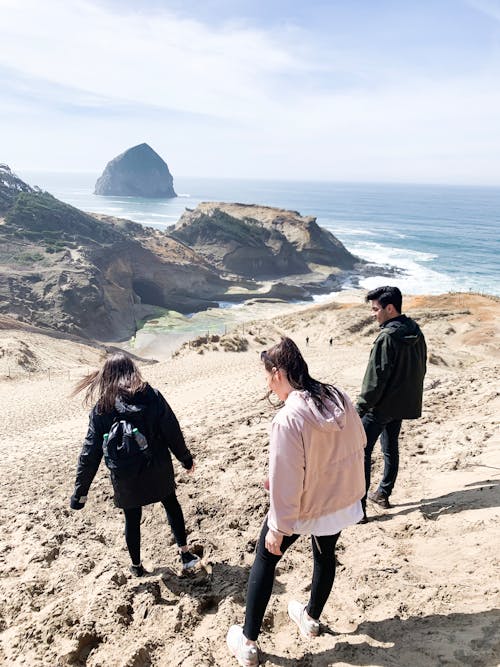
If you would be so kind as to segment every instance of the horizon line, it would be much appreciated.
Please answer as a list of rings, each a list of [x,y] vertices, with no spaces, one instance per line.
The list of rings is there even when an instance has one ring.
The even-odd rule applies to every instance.
[[[317,183],[347,185],[376,185],[399,186],[436,187],[459,187],[500,189],[500,183],[486,182],[477,183],[465,182],[440,181],[394,180],[345,179],[307,178],[298,179],[294,178],[265,177],[251,176],[215,176],[179,174],[173,177],[175,183],[175,179],[194,179],[207,180],[240,181],[291,183]],[[101,175],[103,170],[80,170],[66,169],[62,170],[27,168],[21,168],[13,169],[8,165],[13,173],[42,174],[65,175],[88,175],[97,178]]]

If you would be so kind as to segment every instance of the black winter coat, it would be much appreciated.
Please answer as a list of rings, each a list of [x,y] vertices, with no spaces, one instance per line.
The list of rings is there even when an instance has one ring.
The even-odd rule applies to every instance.
[[[192,456],[186,446],[177,418],[161,393],[148,385],[144,391],[131,396],[122,396],[116,399],[114,411],[102,414],[97,411],[96,406],[91,410],[88,431],[78,461],[74,498],[85,497],[98,470],[103,454],[103,437],[116,419],[125,419],[146,436],[152,452],[152,462],[145,461],[134,471],[109,471],[114,491],[114,501],[116,506],[123,509],[137,507],[160,501],[175,490],[174,472],[170,452],[181,462],[185,469],[190,469],[193,464]]]
[[[385,419],[414,419],[421,416],[423,387],[426,365],[427,350],[424,335],[415,321],[403,314],[382,324],[378,335],[373,345],[357,404],[357,408],[360,415],[370,411]]]

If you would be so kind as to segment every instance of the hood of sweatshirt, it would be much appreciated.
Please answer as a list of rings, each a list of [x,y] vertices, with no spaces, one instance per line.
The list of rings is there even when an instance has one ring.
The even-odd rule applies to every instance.
[[[416,345],[423,335],[417,323],[413,320],[405,315],[401,315],[381,325],[381,331],[392,336],[405,345]]]
[[[308,391],[302,391],[294,390],[289,395],[285,401],[285,405],[299,415],[308,423],[317,429],[325,432],[342,430],[345,426],[346,422],[346,417],[347,399],[339,391],[337,400],[325,400],[323,410],[319,409]]]
[[[148,384],[144,391],[131,394],[123,393],[116,398],[115,403],[115,410],[120,416],[120,418],[129,419],[144,414],[155,398],[155,392]]]

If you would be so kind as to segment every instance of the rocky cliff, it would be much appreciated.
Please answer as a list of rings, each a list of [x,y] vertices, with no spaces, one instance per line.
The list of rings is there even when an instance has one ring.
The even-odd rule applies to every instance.
[[[61,202],[45,192],[33,190],[10,172],[0,169],[0,200],[2,207],[0,222],[0,313],[16,317],[22,321],[102,340],[124,339],[134,333],[138,319],[160,307],[187,313],[214,305],[223,295],[230,284],[200,256],[166,234],[132,222],[92,216]]]
[[[102,341],[120,340],[132,336],[142,318],[158,314],[158,309],[169,309],[187,313],[217,305],[217,301],[278,298],[287,300],[312,298],[312,294],[332,291],[339,288],[346,276],[367,275],[373,268],[350,254],[334,236],[318,226],[314,217],[302,217],[296,212],[255,205],[202,203],[193,211],[187,211],[169,233],[155,230],[127,220],[87,214],[20,180],[4,165],[0,165],[0,315],[15,317],[20,321]],[[265,293],[263,279],[272,280]]]
[[[170,231],[171,235],[189,245],[220,270],[255,279],[275,278],[297,274],[307,274],[319,269],[328,272],[349,271],[365,263],[350,253],[336,237],[318,225],[315,217],[303,217],[298,212],[264,206],[205,202],[192,211],[186,211],[175,226]]]
[[[94,193],[100,195],[135,196],[149,198],[171,198],[176,196],[173,186],[173,179],[166,163],[148,144],[144,143],[127,150],[110,161],[107,165],[101,177],[97,180]]]

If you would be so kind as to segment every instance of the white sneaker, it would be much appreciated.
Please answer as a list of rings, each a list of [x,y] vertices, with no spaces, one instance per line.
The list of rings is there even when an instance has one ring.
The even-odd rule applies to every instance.
[[[180,551],[180,555],[182,564],[182,570],[185,572],[195,569],[200,562],[200,557],[188,551],[184,552]]]
[[[288,605],[288,614],[291,620],[295,622],[303,636],[307,638],[317,637],[319,634],[320,626],[319,621],[310,618],[306,611],[306,606],[295,600],[291,600]]]
[[[245,643],[245,639],[243,633],[243,628],[238,625],[232,625],[227,634],[226,642],[231,653],[242,667],[258,667],[259,661],[258,648],[254,645],[249,646]]]

